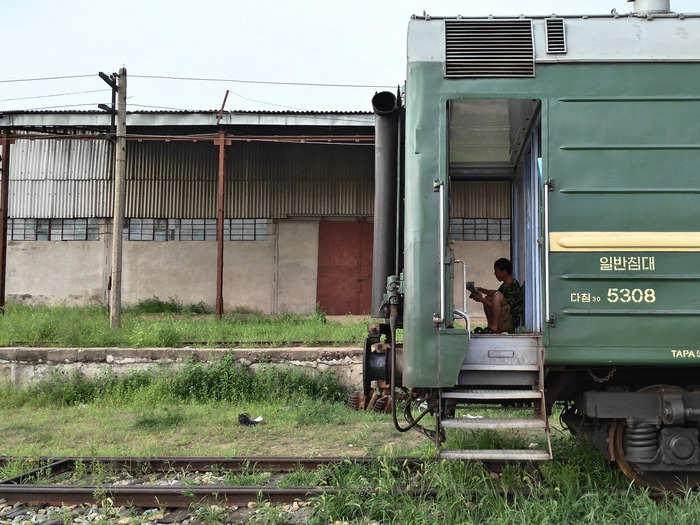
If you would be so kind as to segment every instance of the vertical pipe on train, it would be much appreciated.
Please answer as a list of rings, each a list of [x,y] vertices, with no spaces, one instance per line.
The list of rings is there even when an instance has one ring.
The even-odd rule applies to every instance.
[[[399,110],[396,97],[393,93],[385,91],[374,94],[372,104],[375,115],[375,185],[372,290],[372,315],[376,317],[386,317],[382,307],[388,276],[396,274],[396,238],[398,159],[398,136]]]
[[[655,13],[667,13],[671,11],[670,0],[628,0],[628,2],[634,2],[634,12],[643,15]]]

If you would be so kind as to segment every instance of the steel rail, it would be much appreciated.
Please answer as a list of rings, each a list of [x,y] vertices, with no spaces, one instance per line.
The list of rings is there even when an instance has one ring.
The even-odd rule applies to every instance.
[[[324,457],[261,456],[217,457],[162,456],[156,457],[122,456],[77,456],[32,458],[17,456],[0,456],[0,466],[22,461],[30,461],[34,469],[0,482],[0,498],[11,504],[20,503],[35,505],[67,505],[91,503],[108,496],[115,505],[147,508],[154,507],[187,508],[193,503],[202,503],[243,506],[252,501],[264,500],[273,503],[291,503],[327,494],[351,493],[372,496],[377,490],[333,487],[307,487],[281,488],[266,486],[181,485],[177,486],[147,485],[94,485],[30,484],[34,476],[50,477],[70,471],[80,462],[84,464],[108,466],[133,473],[152,473],[206,471],[227,471],[234,472],[249,471],[285,473],[301,469],[312,470],[327,465],[348,463],[371,464],[383,460],[401,464],[408,469],[419,468],[428,461],[413,457],[379,457],[369,456],[347,457],[338,456]],[[497,472],[506,464],[534,464],[527,461],[480,461],[488,470]],[[416,497],[435,497],[437,490],[411,489]],[[528,494],[520,490],[500,491],[507,499]],[[465,496],[482,497],[480,491],[464,491]]]
[[[55,468],[60,465],[63,472],[72,468],[76,464],[109,466],[130,472],[213,471],[218,470],[236,472],[253,470],[261,472],[272,472],[276,473],[293,472],[300,469],[313,470],[326,465],[347,463],[362,464],[371,464],[383,459],[396,463],[401,463],[413,468],[421,466],[425,461],[414,457],[409,457],[341,456],[312,457],[278,456],[246,456],[230,457],[208,456],[168,456],[150,457],[128,456],[74,456],[56,457],[44,456],[37,458],[14,456],[0,456],[0,467],[11,462],[28,461],[41,465],[31,471],[0,482],[0,485],[15,483],[23,483],[22,479],[28,479],[33,475],[51,470],[57,475]]]
[[[266,501],[276,504],[307,500],[312,498],[330,494],[357,494],[370,497],[378,493],[377,489],[358,489],[327,487],[311,487],[277,488],[254,486],[237,487],[225,486],[133,486],[129,487],[108,485],[102,486],[17,485],[0,487],[0,496],[10,504],[21,503],[32,505],[70,505],[91,504],[103,497],[110,497],[114,506],[122,506],[144,508],[160,507],[173,508],[188,508],[194,503],[244,507],[251,502]],[[520,497],[529,498],[533,492],[530,488],[501,489],[495,488],[494,493],[511,501]],[[438,489],[414,489],[407,490],[415,498],[435,498],[438,494]],[[466,498],[475,499],[483,498],[485,491],[467,489],[458,493]],[[664,500],[669,497],[673,497],[673,493],[647,492],[647,496],[654,501]],[[605,492],[609,495],[629,496],[629,489],[619,489]],[[582,495],[597,493],[595,491],[582,491]]]
[[[252,501],[264,500],[273,503],[290,503],[330,493],[337,493],[344,489],[312,487],[288,488],[275,488],[255,486],[234,487],[230,486],[154,486],[150,485],[136,486],[97,485],[93,486],[58,485],[0,485],[0,496],[10,504],[21,503],[32,505],[76,505],[95,502],[101,498],[109,497],[114,505],[146,508],[155,507],[186,508],[195,503],[202,503],[245,506]]]

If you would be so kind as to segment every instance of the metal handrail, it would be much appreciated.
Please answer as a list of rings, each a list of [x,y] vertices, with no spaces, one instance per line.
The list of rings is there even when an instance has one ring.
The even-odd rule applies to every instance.
[[[553,184],[551,180],[548,180],[544,185],[545,192],[544,193],[544,252],[545,282],[545,321],[551,325],[552,319],[550,308],[550,262],[549,264],[550,246],[549,217],[549,194],[553,189]]]
[[[467,310],[463,311],[457,309],[453,309],[453,314],[465,320],[467,333],[469,340],[471,337],[471,325],[469,317],[466,311]]]
[[[444,226],[444,217],[445,209],[444,202],[444,182],[435,182],[439,186],[438,190],[439,200],[439,240],[438,245],[439,253],[440,275],[440,311],[439,318],[434,318],[433,320],[436,325],[444,323],[446,318],[445,311],[445,249]]]
[[[466,312],[467,310],[467,305],[466,274],[466,262],[463,260],[455,260],[454,263],[455,265],[462,264],[463,268],[462,282],[463,304],[463,311]]]

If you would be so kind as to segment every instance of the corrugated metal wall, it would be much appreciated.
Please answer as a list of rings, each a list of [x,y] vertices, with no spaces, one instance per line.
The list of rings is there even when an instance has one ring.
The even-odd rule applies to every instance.
[[[226,217],[282,218],[289,216],[347,215],[372,216],[373,196],[373,148],[365,146],[354,146],[272,143],[235,143],[226,149]],[[135,217],[214,217],[216,213],[216,186],[218,170],[218,147],[205,143],[137,143],[130,146],[127,168],[127,215]]]
[[[511,182],[467,182],[451,182],[450,217],[461,218],[511,218]]]
[[[9,215],[18,218],[46,218],[99,217],[111,215],[111,207],[113,156],[112,144],[105,141],[53,140],[17,140],[11,148],[10,171]]]
[[[226,148],[226,216],[241,218],[282,218],[290,216],[371,216],[373,212],[373,147],[360,146],[273,143],[236,143]],[[86,141],[17,140],[11,152],[10,216],[18,218],[54,218],[109,217],[112,212],[112,194],[113,148],[111,143],[102,140]],[[174,218],[212,218],[216,216],[216,182],[218,171],[218,148],[210,143],[162,142],[129,142],[127,159],[127,217]],[[452,184],[451,215],[457,217],[510,218],[510,184],[502,182],[457,182]]]

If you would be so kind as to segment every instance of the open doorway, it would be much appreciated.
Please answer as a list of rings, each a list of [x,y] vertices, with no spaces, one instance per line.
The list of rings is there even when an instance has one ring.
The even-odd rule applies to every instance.
[[[523,310],[516,333],[537,333],[541,331],[542,316],[541,264],[538,240],[541,236],[540,208],[541,168],[541,125],[540,121],[541,101],[533,99],[461,99],[448,101],[448,133],[450,190],[465,183],[489,183],[507,185],[507,191],[489,194],[490,201],[482,204],[488,213],[492,208],[509,209],[511,219],[506,223],[501,219],[500,230],[505,223],[510,228],[507,236],[502,230],[499,238],[509,240],[508,250],[513,266],[513,275],[523,287]],[[467,280],[474,280],[473,275],[482,275],[493,268],[470,268],[467,263]],[[492,265],[494,261],[487,261],[481,258],[478,265]],[[460,273],[457,269],[455,279],[461,282]],[[463,250],[469,251],[469,242]],[[483,245],[474,248],[483,251]]]

